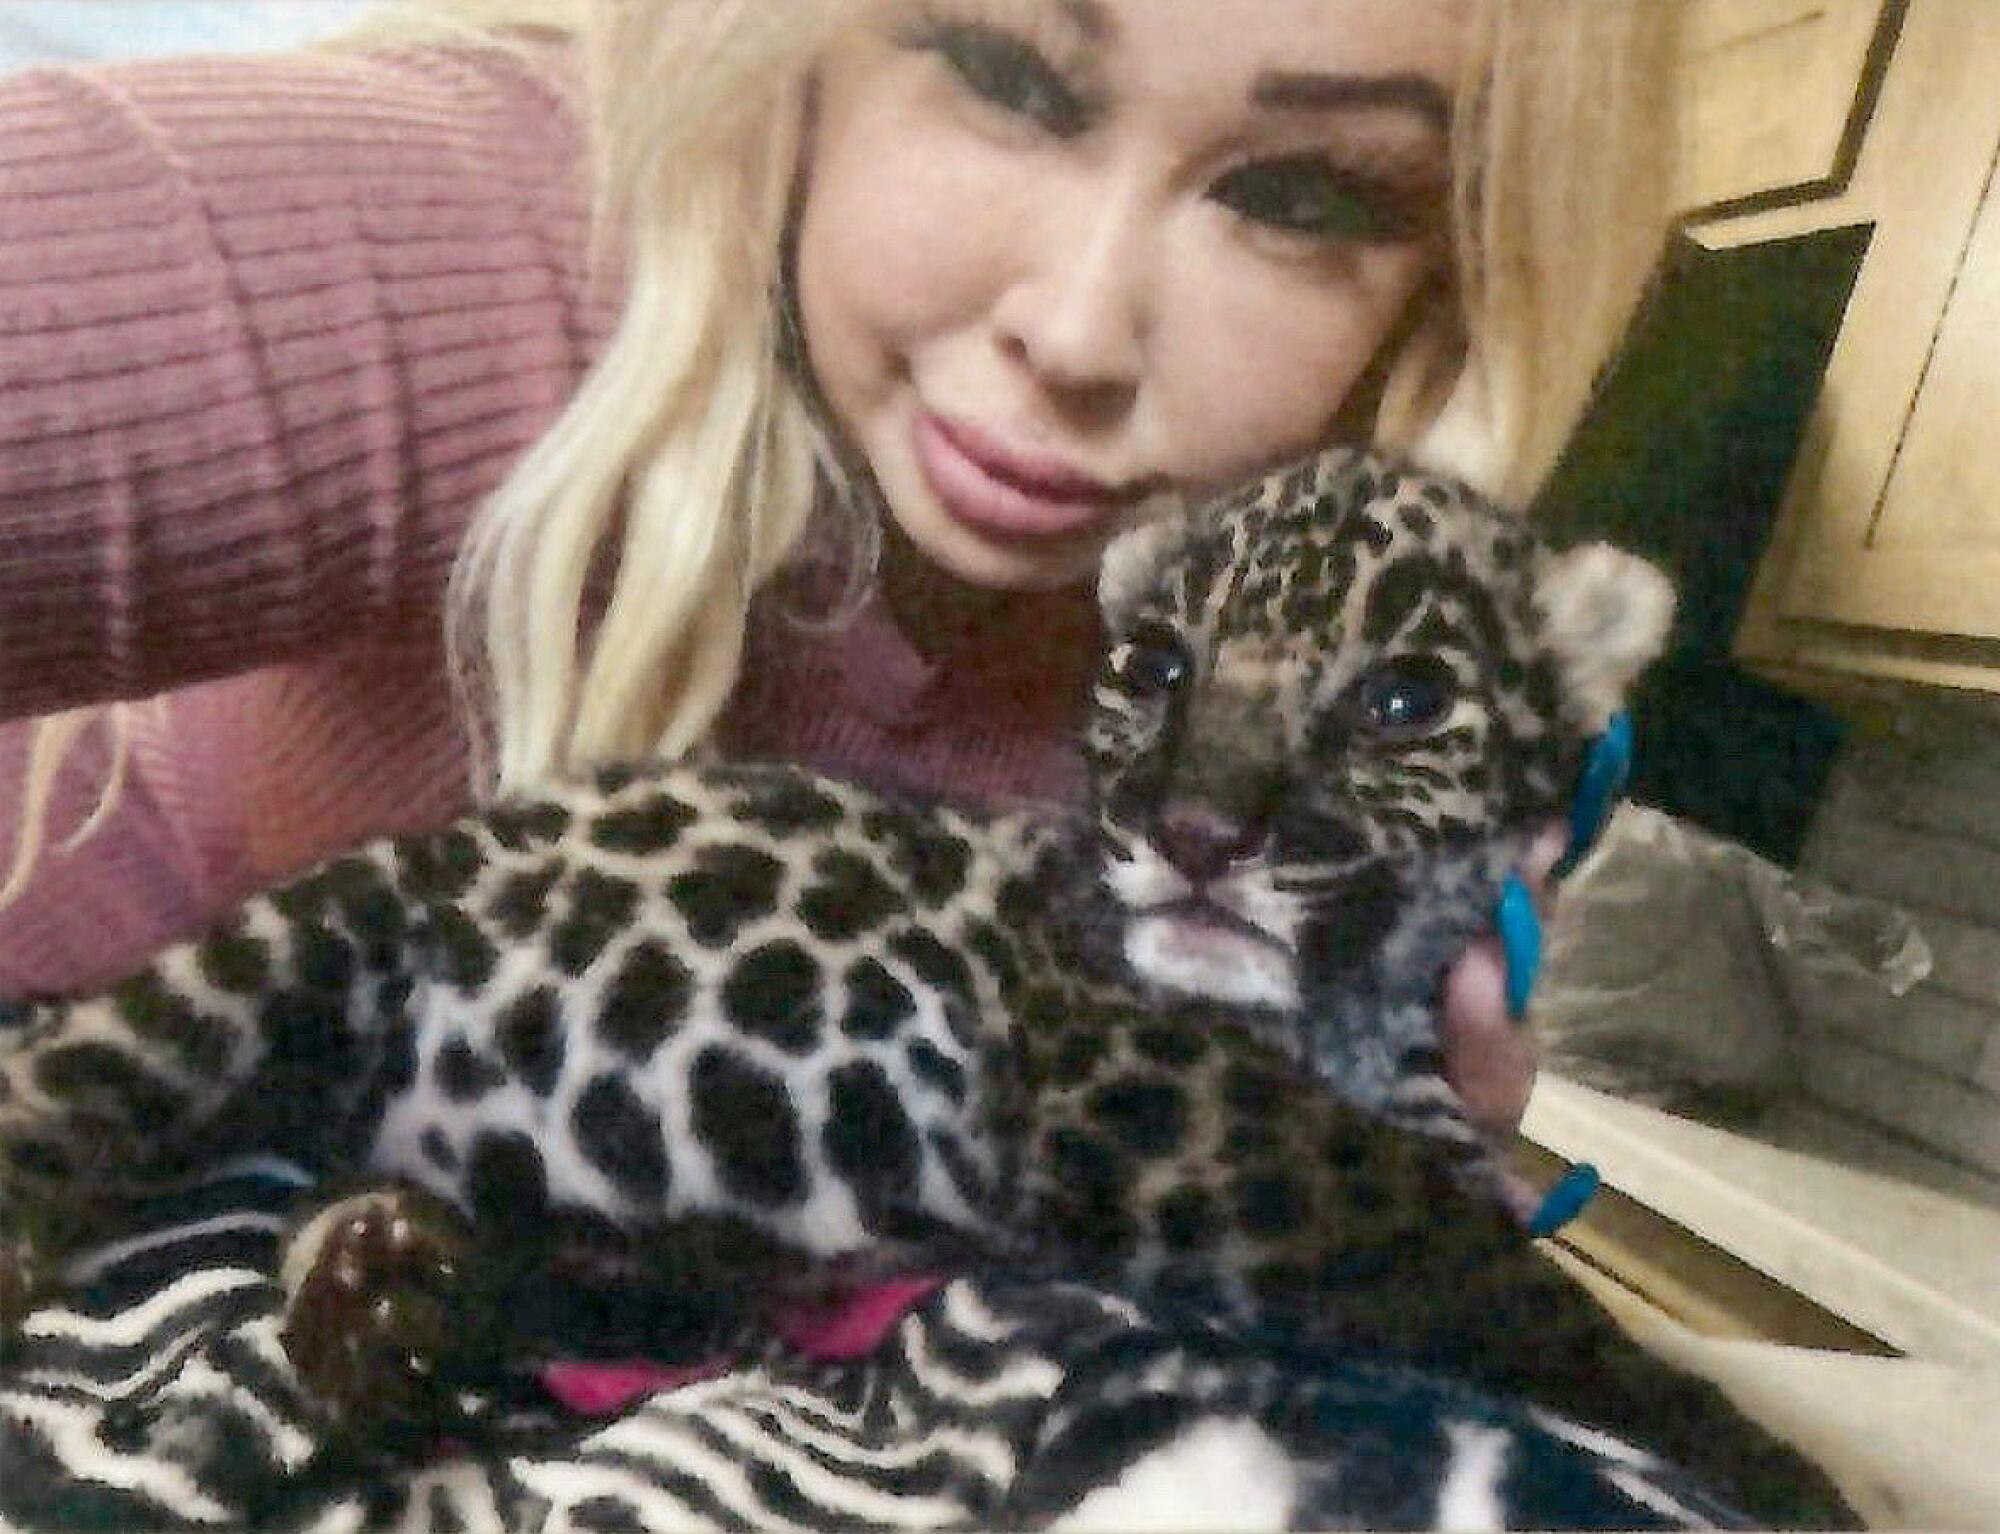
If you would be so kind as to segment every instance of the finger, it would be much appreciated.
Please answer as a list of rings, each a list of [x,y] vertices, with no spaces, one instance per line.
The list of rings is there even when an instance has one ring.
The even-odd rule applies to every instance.
[[[1464,1102],[1468,1113],[1482,1129],[1504,1136],[1511,1135],[1520,1120],[1533,1084],[1535,1068],[1534,1044],[1530,1033],[1508,1020],[1505,1004],[1505,959],[1498,939],[1483,939],[1473,944],[1446,977],[1444,1000],[1445,1077]]]
[[[1504,1004],[1507,1017],[1517,1021],[1524,1020],[1541,967],[1543,955],[1543,937],[1540,913],[1525,881],[1518,874],[1509,876],[1504,883],[1494,918],[1504,957]]]
[[[1635,729],[1631,714],[1622,712],[1614,715],[1591,745],[1571,801],[1569,846],[1556,870],[1556,877],[1566,876],[1592,847],[1630,776],[1635,744]]]
[[[1556,890],[1553,873],[1567,851],[1570,832],[1567,822],[1560,819],[1550,819],[1530,842],[1522,855],[1518,872],[1536,898],[1537,904],[1545,908],[1552,903]]]
[[[1526,1221],[1528,1232],[1537,1238],[1553,1235],[1576,1218],[1601,1187],[1601,1176],[1593,1163],[1581,1162],[1572,1165],[1546,1193]]]

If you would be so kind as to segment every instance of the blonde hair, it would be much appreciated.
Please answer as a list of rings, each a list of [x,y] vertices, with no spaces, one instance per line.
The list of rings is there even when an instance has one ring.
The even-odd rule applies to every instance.
[[[739,0],[608,6],[594,25],[599,140],[606,211],[627,222],[634,293],[602,363],[563,418],[489,504],[454,587],[453,612],[468,695],[487,704],[501,787],[623,756],[680,756],[707,733],[733,685],[751,594],[803,530],[812,494],[805,413],[776,355],[779,247],[811,65],[824,41],[872,0],[778,7]],[[1648,0],[1488,0],[1477,17],[1455,131],[1453,276],[1386,376],[1375,425],[1378,439],[1443,460],[1504,496],[1523,501],[1550,469],[1656,262],[1666,221],[1675,7]],[[614,526],[620,542],[596,632],[584,642],[587,575]]]
[[[484,506],[454,573],[447,612],[455,678],[482,750],[479,787],[511,789],[615,759],[682,756],[707,735],[736,680],[753,593],[799,543],[828,463],[788,354],[782,263],[813,68],[831,38],[885,3],[881,0],[406,0],[364,32],[366,42],[517,24],[574,31],[589,71],[599,231],[627,274],[627,301],[610,341],[565,411]],[[1449,269],[1384,372],[1371,426],[1376,440],[1442,462],[1511,500],[1525,501],[1551,468],[1641,295],[1668,223],[1677,6],[1657,0],[1482,0],[1454,122],[1453,235]],[[25,805],[13,889],[40,847],[43,795]],[[38,761],[77,733],[40,735]]]
[[[604,352],[562,415],[486,505],[455,572],[448,615],[461,691],[492,751],[492,774],[504,788],[607,760],[682,755],[705,735],[735,680],[752,595],[804,532],[817,479],[814,422],[786,365],[783,247],[812,67],[848,7],[835,0],[704,0],[698,3],[598,5],[585,30],[598,154],[600,228],[617,231],[627,273],[626,305]]]
[[[1672,172],[1679,147],[1677,90],[1683,6],[1657,0],[1488,0],[1477,19],[1454,118],[1453,245],[1455,302],[1441,319],[1446,335],[1418,335],[1385,391],[1376,437],[1457,469],[1509,502],[1526,504],[1548,475],[1585,409],[1657,266],[1671,217]]]

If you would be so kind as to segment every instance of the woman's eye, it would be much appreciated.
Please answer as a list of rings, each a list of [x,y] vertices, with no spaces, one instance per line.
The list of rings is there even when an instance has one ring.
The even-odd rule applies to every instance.
[[[1175,691],[1185,684],[1193,672],[1192,658],[1177,634],[1163,625],[1148,624],[1135,631],[1131,638],[1114,649],[1111,659],[1111,670],[1126,686],[1141,694],[1152,695]]]
[[[1266,228],[1320,242],[1390,243],[1413,239],[1419,232],[1419,222],[1394,190],[1347,171],[1318,156],[1302,156],[1251,163],[1226,173],[1212,191],[1216,200],[1242,218]]]
[[[1457,700],[1457,682],[1442,661],[1432,657],[1411,657],[1381,662],[1360,680],[1358,696],[1359,710],[1364,723],[1374,731],[1400,736],[1420,734],[1440,724]]]
[[[1072,137],[1089,125],[1090,104],[1030,42],[993,28],[969,24],[937,25],[920,42],[938,53],[967,89],[988,104],[1032,122],[1058,137]]]

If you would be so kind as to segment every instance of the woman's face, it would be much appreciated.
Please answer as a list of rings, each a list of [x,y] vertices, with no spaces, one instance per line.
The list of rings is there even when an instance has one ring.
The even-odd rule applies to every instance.
[[[1465,27],[1464,0],[941,0],[900,5],[837,48],[823,65],[796,252],[799,305],[812,366],[837,425],[867,460],[891,514],[911,545],[953,577],[987,589],[1042,590],[1083,578],[1147,492],[1222,482],[1324,442],[1337,411],[1441,258],[1451,100]]]

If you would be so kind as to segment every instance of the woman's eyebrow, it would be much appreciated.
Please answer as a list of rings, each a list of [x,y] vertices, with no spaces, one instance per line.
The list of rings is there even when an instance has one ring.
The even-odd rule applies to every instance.
[[[1336,111],[1386,108],[1413,111],[1438,132],[1448,132],[1452,110],[1447,93],[1436,81],[1420,74],[1338,75],[1308,72],[1266,71],[1254,78],[1249,95],[1253,105],[1262,108],[1307,111]]]

